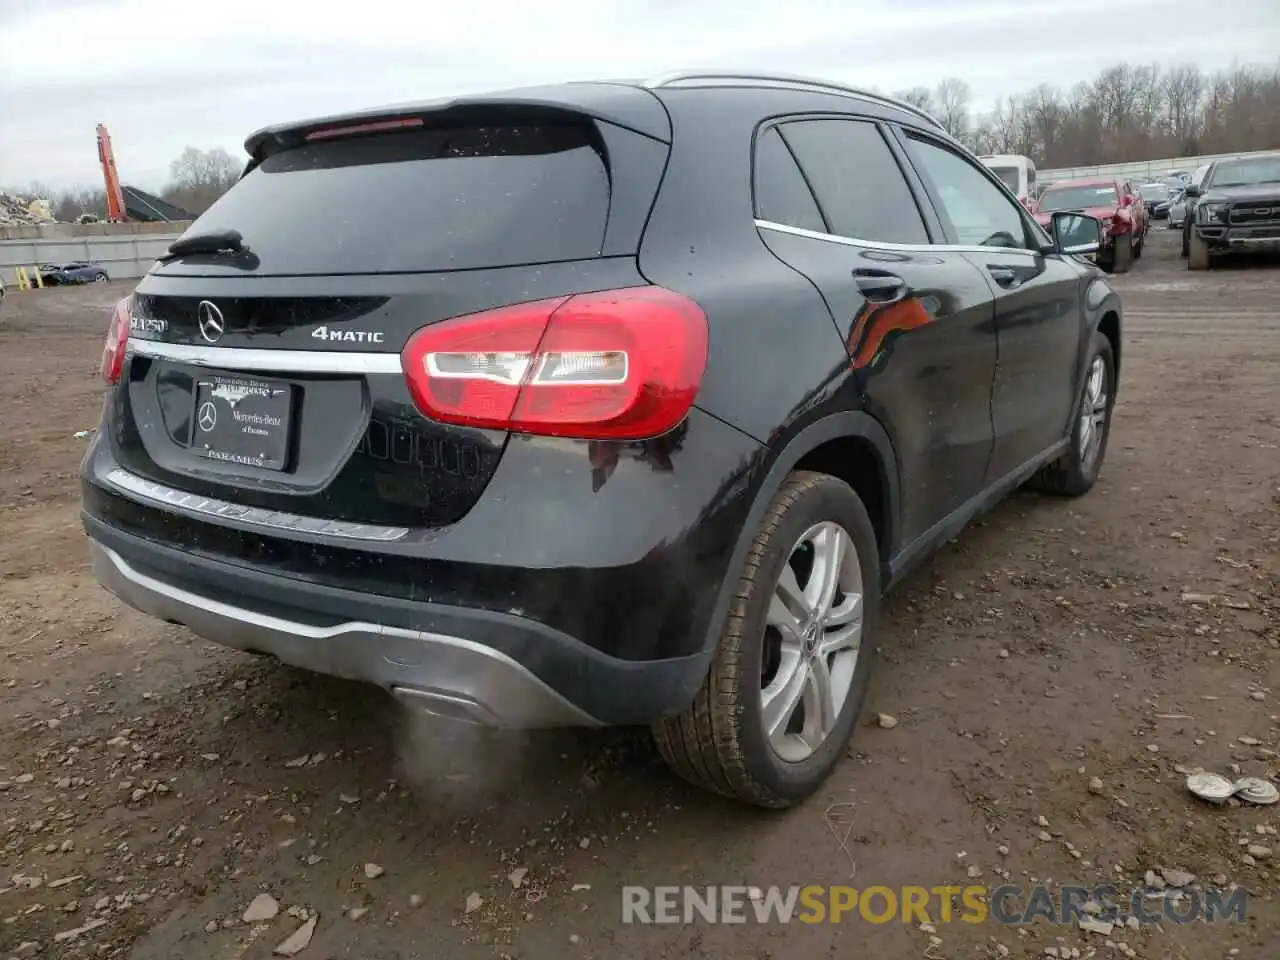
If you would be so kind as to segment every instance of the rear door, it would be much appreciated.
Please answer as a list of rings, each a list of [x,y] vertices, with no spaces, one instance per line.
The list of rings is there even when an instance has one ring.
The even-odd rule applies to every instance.
[[[902,545],[910,544],[981,489],[992,444],[990,397],[996,362],[992,296],[981,276],[963,257],[935,244],[936,221],[921,210],[899,156],[880,124],[867,118],[791,118],[763,129],[757,139],[756,178],[757,217],[765,241],[778,257],[811,279],[826,300],[855,371],[864,406],[884,424],[895,446],[902,483]]]
[[[1075,379],[1082,342],[1081,293],[1085,268],[1070,259],[1044,253],[1040,248],[1049,241],[1021,208],[990,177],[986,169],[943,140],[920,131],[898,131],[918,173],[927,186],[949,241],[981,272],[994,296],[999,359],[991,405],[995,443],[986,482],[995,484],[1064,438],[1076,397]]]
[[[129,364],[114,395],[113,450],[130,483],[147,482],[248,507],[337,521],[422,527],[455,522],[475,503],[499,462],[508,435],[500,430],[443,425],[420,414],[402,372],[400,352],[414,331],[443,320],[514,304],[643,284],[634,260],[639,238],[665,162],[668,145],[650,136],[581,114],[501,106],[481,111],[456,110],[403,129],[375,132],[322,131],[268,156],[191,226],[186,237],[236,230],[245,248],[236,254],[192,254],[158,266],[138,285],[133,301]]]

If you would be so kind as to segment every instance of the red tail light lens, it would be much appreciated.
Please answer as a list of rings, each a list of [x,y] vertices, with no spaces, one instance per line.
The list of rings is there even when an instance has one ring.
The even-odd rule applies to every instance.
[[[440,422],[540,435],[596,439],[633,440],[657,436],[677,425],[693,406],[707,361],[708,334],[705,315],[694,301],[662,288],[645,286],[531,302],[448,320],[418,330],[402,351],[402,365],[412,397],[423,414]]]
[[[106,383],[114,385],[120,381],[131,323],[131,298],[125,298],[117,302],[113,310],[100,364],[100,374]]]

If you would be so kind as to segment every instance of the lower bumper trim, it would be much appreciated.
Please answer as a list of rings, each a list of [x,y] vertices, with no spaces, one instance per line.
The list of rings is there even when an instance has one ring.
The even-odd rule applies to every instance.
[[[512,658],[496,649],[459,637],[359,621],[320,626],[284,619],[242,608],[165,583],[131,566],[119,553],[90,538],[91,564],[99,583],[131,607],[147,615],[184,626],[206,640],[248,652],[267,654],[302,669],[378,684],[391,690],[397,698],[439,716],[483,725],[522,729],[601,726],[600,722],[579,709]]]
[[[1229,237],[1227,242],[1232,248],[1267,250],[1280,250],[1280,237]]]

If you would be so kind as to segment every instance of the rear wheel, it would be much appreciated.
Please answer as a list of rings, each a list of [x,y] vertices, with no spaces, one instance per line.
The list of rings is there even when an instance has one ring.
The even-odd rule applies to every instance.
[[[1207,242],[1193,231],[1190,236],[1187,246],[1188,250],[1188,269],[1193,270],[1208,270],[1212,267],[1210,250]]]
[[[757,530],[706,679],[692,705],[679,715],[656,723],[653,730],[659,751],[675,772],[694,784],[744,802],[771,808],[787,807],[816,791],[841,759],[863,703],[869,677],[880,595],[879,562],[873,528],[863,503],[847,483],[822,473],[796,472],[781,488]]]
[[[1133,257],[1135,260],[1141,258],[1145,245],[1146,232],[1145,228],[1133,249]]]
[[[1040,469],[1032,478],[1029,485],[1035,491],[1053,496],[1076,497],[1087,493],[1095,484],[1104,458],[1109,437],[1115,392],[1114,358],[1110,340],[1095,330],[1091,344],[1091,356],[1080,394],[1069,447],[1059,458]]]

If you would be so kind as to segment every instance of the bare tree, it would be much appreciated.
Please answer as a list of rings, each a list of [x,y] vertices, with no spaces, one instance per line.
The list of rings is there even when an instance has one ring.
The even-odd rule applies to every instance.
[[[939,83],[933,98],[936,110],[935,117],[950,134],[958,139],[964,139],[968,135],[970,123],[969,113],[970,87],[964,80],[957,77],[948,77]]]
[[[53,207],[54,217],[61,222],[73,222],[86,215],[106,220],[107,214],[107,201],[105,189],[89,189],[82,188],[63,192],[57,197]]]
[[[967,141],[980,152],[1023,152],[1044,167],[1079,166],[1210,153],[1280,148],[1280,63],[1269,66],[1242,66],[1207,77],[1194,66],[1177,65],[1164,71],[1157,66],[1119,65],[1106,69],[1091,83],[1078,83],[1066,97],[1045,83],[1021,96],[1003,96],[990,113],[976,118]]]
[[[933,95],[931,91],[924,87],[915,87],[907,90],[897,92],[893,95],[900,100],[931,113],[934,111]]]
[[[1164,127],[1168,136],[1177,147],[1178,153],[1194,153],[1197,148],[1195,141],[1201,131],[1202,109],[1205,81],[1200,69],[1193,65],[1178,65],[1166,71],[1163,81],[1164,109]]]
[[[171,182],[163,192],[164,199],[189,212],[198,214],[204,211],[236,182],[243,168],[243,163],[236,160],[223,147],[204,151],[188,145],[170,165]]]

